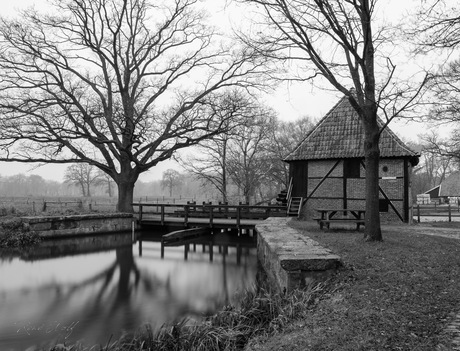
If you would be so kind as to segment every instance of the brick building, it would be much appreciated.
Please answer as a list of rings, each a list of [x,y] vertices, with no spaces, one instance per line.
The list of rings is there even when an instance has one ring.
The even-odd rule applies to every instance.
[[[290,175],[292,182],[292,197],[302,197],[303,201],[301,216],[307,218],[312,218],[317,216],[315,209],[320,208],[336,208],[365,209],[364,133],[361,122],[356,112],[349,102],[348,97],[343,97],[309,133],[305,138],[283,161],[289,163]],[[381,133],[380,144],[380,176],[379,180],[380,194],[380,209],[382,221],[398,221],[409,222],[411,218],[412,199],[410,189],[412,169],[418,162],[419,154],[409,149],[387,126]]]

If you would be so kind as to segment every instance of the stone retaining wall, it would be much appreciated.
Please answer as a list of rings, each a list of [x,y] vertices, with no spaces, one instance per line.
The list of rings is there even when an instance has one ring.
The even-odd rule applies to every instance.
[[[110,213],[108,214],[90,214],[63,216],[24,217],[22,219],[25,230],[36,231],[42,237],[47,238],[78,235],[86,235],[100,233],[104,233],[126,231],[132,230],[133,214],[129,213]]]
[[[288,226],[288,222],[292,218],[273,218],[266,219],[263,223],[256,225],[256,229],[258,242],[257,247],[258,260],[266,273],[271,285],[280,291],[291,291],[297,288],[305,288],[315,280],[321,279],[333,272],[340,265],[340,257],[334,254],[329,250],[321,246],[315,241],[309,238],[295,229]]]

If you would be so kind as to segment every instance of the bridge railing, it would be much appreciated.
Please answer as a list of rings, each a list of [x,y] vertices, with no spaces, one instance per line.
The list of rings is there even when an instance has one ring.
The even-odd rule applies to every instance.
[[[180,204],[152,203],[133,203],[133,206],[138,208],[137,214],[140,222],[150,216],[160,216],[160,221],[163,226],[167,217],[179,217],[184,219],[184,224],[187,224],[190,218],[208,218],[211,226],[215,218],[235,219],[238,227],[243,219],[265,219],[272,216],[286,216],[286,206],[253,205],[243,204],[236,205],[220,204],[214,205],[211,203],[198,204],[194,203]]]

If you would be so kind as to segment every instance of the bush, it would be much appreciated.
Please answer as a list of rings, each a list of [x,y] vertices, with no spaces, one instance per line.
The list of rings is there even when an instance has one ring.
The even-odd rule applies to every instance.
[[[40,242],[41,240],[37,233],[33,231],[28,231],[24,230],[21,218],[13,218],[0,222],[0,248],[21,248],[29,246],[34,245]]]

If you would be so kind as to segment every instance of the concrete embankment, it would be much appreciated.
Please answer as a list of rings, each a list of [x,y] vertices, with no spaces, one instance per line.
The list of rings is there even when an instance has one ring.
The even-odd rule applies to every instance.
[[[288,222],[292,218],[282,217],[273,217],[256,226],[258,238],[257,250],[258,258],[272,286],[281,291],[291,291],[297,288],[305,288],[315,280],[320,280],[325,278],[339,266],[340,262],[340,257],[334,254],[329,250],[321,246],[315,241],[307,237],[296,229],[289,227]]]
[[[105,214],[89,214],[62,216],[23,217],[22,219],[25,230],[36,231],[41,237],[48,238],[79,235],[88,235],[93,234],[126,231],[131,231],[134,219],[132,213],[109,213]]]

